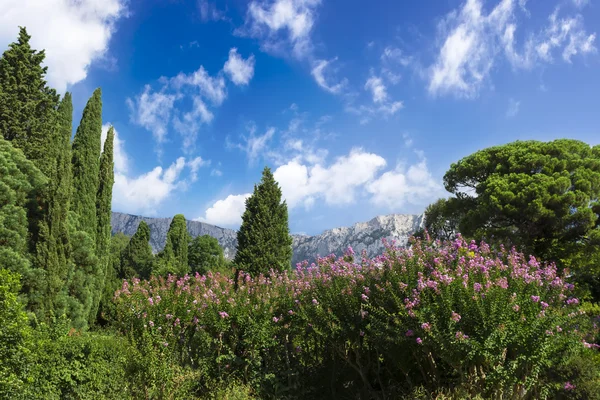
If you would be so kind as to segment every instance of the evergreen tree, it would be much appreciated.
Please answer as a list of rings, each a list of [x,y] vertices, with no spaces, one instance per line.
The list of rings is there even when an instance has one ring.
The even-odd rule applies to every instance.
[[[56,142],[56,172],[50,183],[49,225],[50,231],[52,253],[56,253],[55,264],[48,263],[47,301],[49,309],[53,311],[56,316],[61,315],[66,312],[68,292],[65,284],[72,272],[71,249],[69,233],[68,215],[71,202],[72,177],[71,162],[71,143],[73,107],[70,93],[66,92],[58,108]]]
[[[190,270],[191,273],[195,273],[204,274],[210,270],[222,270],[225,266],[225,260],[222,247],[219,244],[217,239],[208,235],[204,235],[202,236],[198,236],[191,241],[188,252],[188,258]]]
[[[189,273],[188,256],[188,247],[191,238],[187,230],[187,226],[185,218],[183,214],[176,214],[172,220],[168,232],[165,247],[159,255],[159,263],[157,271],[159,275],[173,274],[181,276]]]
[[[44,78],[48,67],[41,67],[46,54],[42,51],[37,51],[32,49],[29,43],[31,37],[27,33],[25,28],[20,28],[19,36],[17,42],[9,45],[9,49],[5,51],[0,59],[0,131],[5,139],[11,141],[14,147],[20,148],[28,159],[32,161],[45,175],[51,178],[56,158],[56,150],[53,139],[55,120],[55,113],[59,98],[55,90],[48,87]]]
[[[82,118],[75,135],[72,147],[73,186],[74,190],[72,209],[79,218],[78,229],[87,232],[95,242],[98,224],[96,206],[96,201],[99,184],[99,178],[101,147],[102,115],[101,89],[97,88],[85,107]]]
[[[114,130],[111,126],[108,131],[100,161],[100,167],[99,184],[96,198],[97,204],[96,206],[98,222],[96,242],[96,253],[98,258],[99,264],[97,269],[96,284],[92,309],[90,315],[90,320],[95,319],[104,288],[105,279],[109,260],[109,250],[111,234],[111,212],[112,190],[114,182],[114,171],[113,152]]]
[[[9,270],[22,276],[23,291],[22,300],[29,308],[36,302],[45,272],[30,263],[27,243],[28,235],[27,208],[36,204],[35,199],[40,188],[44,186],[47,180],[45,176],[37,169],[31,161],[27,160],[21,151],[15,148],[8,142],[0,137],[0,268]]]
[[[234,263],[238,272],[241,270],[256,275],[260,273],[267,273],[271,268],[280,271],[290,268],[292,255],[292,239],[289,234],[287,205],[285,201],[281,201],[282,193],[269,168],[264,168],[260,185],[255,185],[253,194],[246,200],[246,208],[242,218],[242,224],[237,235],[238,245]]]
[[[151,230],[145,221],[141,221],[136,232],[132,237],[123,253],[120,269],[117,275],[119,279],[129,279],[133,277],[138,277],[144,279],[149,278],[152,272],[154,257],[152,253],[152,249],[149,243]]]
[[[118,275],[122,269],[122,260],[124,252],[131,238],[122,233],[117,233],[110,238],[109,254],[104,286],[103,293],[98,312],[98,319],[101,324],[114,320],[116,311],[113,299],[115,291],[120,287],[122,282]]]

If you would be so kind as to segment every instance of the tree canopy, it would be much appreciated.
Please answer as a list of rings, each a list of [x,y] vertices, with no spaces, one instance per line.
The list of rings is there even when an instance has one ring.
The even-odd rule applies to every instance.
[[[188,253],[188,260],[191,273],[195,273],[204,274],[210,270],[221,270],[225,265],[225,260],[222,247],[219,244],[217,239],[208,235],[203,235],[195,237],[190,243]]]

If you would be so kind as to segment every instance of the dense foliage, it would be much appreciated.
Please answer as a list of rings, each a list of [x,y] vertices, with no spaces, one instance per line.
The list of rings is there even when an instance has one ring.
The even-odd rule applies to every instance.
[[[159,254],[156,273],[162,275],[172,274],[183,275],[189,271],[188,258],[188,248],[190,240],[190,236],[187,230],[187,224],[185,218],[182,214],[176,214],[172,220],[167,235],[166,243],[163,251]]]
[[[188,252],[188,261],[190,269],[190,273],[206,274],[210,270],[216,270],[220,271],[224,269],[226,264],[222,248],[219,244],[217,239],[207,235],[202,235],[195,238],[190,242]]]
[[[234,263],[239,271],[246,271],[253,275],[268,272],[271,268],[278,271],[282,271],[291,268],[292,250],[292,240],[289,234],[287,206],[286,202],[282,200],[281,190],[270,169],[266,166],[262,174],[261,182],[254,187],[254,192],[246,201],[246,208],[242,216],[242,223],[237,235],[238,245]]]
[[[198,390],[208,387],[212,379],[241,380],[257,390],[265,398],[345,398],[353,393],[362,398],[397,398],[423,386],[428,391],[457,387],[470,396],[540,398],[564,394],[566,379],[576,387],[589,383],[594,390],[600,390],[600,376],[597,369],[588,383],[580,380],[575,373],[567,377],[559,374],[558,365],[572,357],[584,357],[592,361],[596,346],[589,330],[582,329],[587,322],[571,284],[565,283],[553,264],[545,265],[514,250],[495,252],[486,244],[467,243],[462,238],[444,244],[416,242],[409,251],[389,246],[386,254],[372,259],[355,259],[351,248],[344,258],[326,257],[313,266],[302,265],[292,274],[271,272],[270,276],[242,274],[239,288],[235,291],[233,279],[217,274],[125,281],[118,293],[118,322],[124,334],[145,338],[193,371],[199,371]]]

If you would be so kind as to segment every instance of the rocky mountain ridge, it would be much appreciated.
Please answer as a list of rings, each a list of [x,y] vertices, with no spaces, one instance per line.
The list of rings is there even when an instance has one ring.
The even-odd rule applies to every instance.
[[[292,234],[293,244],[293,265],[304,260],[311,262],[315,260],[317,256],[325,256],[331,254],[341,255],[348,246],[352,246],[358,255],[365,249],[369,258],[382,253],[383,249],[382,239],[395,240],[398,245],[404,246],[410,235],[423,226],[423,215],[403,214],[392,214],[375,217],[369,221],[355,224],[351,226],[331,229],[315,236]],[[136,231],[139,224],[143,219],[149,226],[151,233],[150,243],[154,252],[160,251],[165,245],[167,232],[172,218],[153,218],[113,212],[111,222],[113,235],[119,232],[132,236]],[[235,256],[237,244],[237,231],[212,225],[203,222],[187,220],[188,233],[193,237],[207,234],[217,239],[224,250],[225,257],[231,259]]]

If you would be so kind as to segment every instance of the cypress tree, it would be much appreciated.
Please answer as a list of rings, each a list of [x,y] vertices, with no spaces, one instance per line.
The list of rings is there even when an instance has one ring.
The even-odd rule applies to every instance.
[[[87,232],[95,242],[98,224],[96,206],[96,201],[99,184],[99,176],[101,149],[102,113],[101,89],[97,88],[87,103],[84,109],[82,118],[75,135],[72,147],[73,186],[74,190],[72,209],[79,218],[78,229]]]
[[[264,168],[260,185],[255,185],[253,193],[246,201],[246,208],[242,217],[242,224],[237,234],[238,246],[234,262],[237,272],[242,270],[254,275],[268,272],[271,268],[280,271],[290,268],[292,255],[292,239],[289,234],[287,205],[285,201],[281,202],[282,192],[269,167]]]
[[[118,271],[118,279],[129,279],[133,277],[137,277],[145,279],[149,278],[152,272],[153,262],[153,258],[152,249],[149,243],[151,230],[145,221],[141,221],[136,232],[132,237],[124,251],[121,262],[120,271]]]
[[[93,294],[94,298],[89,320],[95,319],[103,292],[108,262],[109,262],[109,250],[111,234],[111,210],[112,192],[114,181],[113,145],[114,137],[114,128],[111,126],[108,131],[100,161],[99,184],[96,199],[97,216],[98,220],[96,242],[96,252],[99,263],[95,282],[96,286]]]
[[[167,235],[167,239],[164,250],[159,254],[159,261],[158,274],[162,275],[171,274],[182,276],[189,272],[188,257],[188,247],[191,239],[187,230],[187,226],[185,218],[183,214],[176,214],[172,220]]]
[[[0,268],[9,270],[21,275],[23,285],[21,299],[31,310],[32,297],[36,297],[42,279],[44,275],[44,271],[31,264],[29,257],[27,240],[28,236],[27,209],[35,200],[39,189],[45,185],[47,179],[32,162],[26,159],[22,152],[0,137]]]
[[[48,87],[44,78],[48,67],[42,67],[46,52],[33,50],[29,43],[30,37],[25,28],[21,27],[17,42],[10,44],[9,49],[5,51],[0,59],[0,131],[5,139],[12,142],[13,147],[22,149],[26,157],[33,162],[46,176],[51,177],[56,157],[56,148],[53,141],[56,108],[60,99],[55,90]]]

